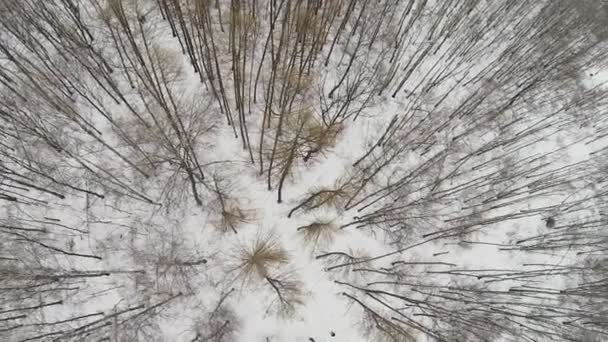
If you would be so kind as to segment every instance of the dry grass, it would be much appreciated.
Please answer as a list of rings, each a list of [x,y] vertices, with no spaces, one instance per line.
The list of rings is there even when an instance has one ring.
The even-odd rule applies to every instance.
[[[329,219],[318,219],[313,222],[307,225],[296,228],[302,236],[305,242],[313,248],[318,247],[324,248],[328,246],[333,241],[335,237],[340,231],[338,227]]]
[[[234,176],[221,175],[217,173],[212,173],[212,183],[208,188],[213,194],[215,199],[210,202],[211,210],[217,214],[212,223],[215,228],[225,232],[231,231],[235,233],[244,225],[255,221],[257,212],[253,209],[245,209],[236,196],[231,195],[234,193],[238,193],[238,189],[235,189],[235,186],[231,180]]]
[[[231,230],[236,233],[240,227],[244,224],[248,224],[254,220],[254,211],[242,208],[239,204],[233,201],[228,201],[221,212],[221,220],[219,226],[224,232]]]
[[[306,121],[304,142],[303,160],[307,161],[312,157],[317,156],[324,156],[336,145],[339,135],[344,129],[344,125],[340,123],[335,123],[327,125],[320,120],[314,119]]]
[[[288,264],[290,260],[289,254],[280,244],[276,237],[272,233],[264,236],[258,236],[255,241],[251,246],[243,246],[238,251],[238,258],[239,264],[237,268],[240,276],[245,283],[249,282],[254,279],[264,279],[269,276],[282,266]]]
[[[266,130],[265,134],[264,145],[262,146],[262,154],[264,159],[269,162],[273,158],[273,164],[272,177],[276,182],[283,177],[289,179],[295,175],[297,169],[299,156],[306,144],[305,133],[305,124],[312,114],[306,110],[295,110],[290,112],[281,114],[284,116],[283,127],[277,141],[275,147],[275,140],[276,128]],[[272,113],[277,116],[280,114]],[[279,122],[278,119],[273,122]]]
[[[288,317],[293,316],[296,312],[297,307],[303,303],[302,283],[299,279],[298,275],[289,267],[290,259],[289,253],[281,245],[273,233],[257,236],[253,244],[239,247],[236,254],[237,267],[232,270],[238,272],[235,281],[240,281],[240,287],[244,288],[251,285],[263,285],[274,294],[275,298],[270,304],[268,310],[271,310],[283,317]]]
[[[312,75],[305,74],[301,73],[295,68],[289,68],[287,64],[284,64],[281,68],[281,77],[280,82],[284,85],[287,98],[292,98],[297,96],[301,96],[305,98],[311,96],[311,92],[313,89],[314,79]]]
[[[416,340],[412,333],[406,329],[390,321],[373,314],[366,312],[366,323],[369,324],[366,328],[367,332],[367,337],[374,341],[381,342],[415,342]]]
[[[330,208],[341,212],[344,208],[344,206],[353,191],[351,182],[346,178],[340,178],[330,187],[326,186],[322,187],[317,187],[310,190],[299,204],[292,209],[288,215],[289,218],[297,211],[301,210],[305,212],[316,210],[322,208]]]
[[[323,188],[316,192],[315,203],[311,206],[311,210],[317,207],[324,206],[336,209],[340,207],[344,204],[344,200],[348,194],[341,188]]]

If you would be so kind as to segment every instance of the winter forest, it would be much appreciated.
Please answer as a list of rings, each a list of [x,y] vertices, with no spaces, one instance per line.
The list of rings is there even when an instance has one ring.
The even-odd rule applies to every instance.
[[[597,0],[0,0],[0,341],[14,342],[476,342],[608,342],[608,1]]]

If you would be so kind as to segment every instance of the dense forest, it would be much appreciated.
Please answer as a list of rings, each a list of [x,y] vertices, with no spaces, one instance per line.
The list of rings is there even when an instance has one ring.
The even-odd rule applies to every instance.
[[[204,342],[442,342],[563,341],[596,342],[608,340],[608,2],[601,0],[0,0],[0,341],[102,342],[173,341]]]

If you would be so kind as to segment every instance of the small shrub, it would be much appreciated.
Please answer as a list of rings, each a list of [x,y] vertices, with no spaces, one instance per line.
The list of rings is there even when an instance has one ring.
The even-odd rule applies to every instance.
[[[338,227],[330,220],[326,219],[318,219],[313,222],[307,225],[296,228],[302,236],[305,242],[313,247],[313,248],[318,246],[323,248],[326,247],[334,240],[335,236],[339,231]]]

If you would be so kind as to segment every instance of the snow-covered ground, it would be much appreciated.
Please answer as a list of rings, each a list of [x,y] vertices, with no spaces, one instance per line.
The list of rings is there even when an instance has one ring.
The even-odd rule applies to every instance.
[[[568,293],[602,280],[605,213],[604,149],[608,141],[605,63],[564,58],[553,45],[563,44],[574,51],[588,42],[570,31],[550,36],[534,22],[542,19],[555,26],[550,2],[500,5],[485,1],[452,1],[306,2],[308,10],[294,1],[218,1],[219,9],[204,1],[82,1],[79,10],[95,40],[91,45],[112,64],[113,91],[106,90],[86,69],[86,61],[64,69],[65,75],[35,68],[44,87],[54,84],[45,74],[87,86],[72,85],[70,110],[54,110],[39,83],[23,76],[24,69],[0,49],[0,72],[22,73],[16,83],[33,94],[28,102],[10,92],[12,82],[0,83],[0,115],[6,108],[31,121],[11,122],[25,138],[2,135],[14,147],[2,155],[32,162],[64,185],[37,175],[7,158],[0,163],[4,184],[11,185],[12,169],[68,196],[62,199],[38,189],[26,190],[33,202],[0,203],[0,230],[10,238],[0,244],[5,285],[25,279],[45,290],[24,299],[0,291],[0,338],[9,341],[43,340],[64,341],[359,342],[448,341],[541,341],[603,338],[607,332],[599,320],[606,298]],[[199,59],[213,43],[217,59],[205,67],[222,74],[219,80],[195,68],[184,47],[194,45]],[[16,33],[6,31],[0,39],[15,54],[45,64]],[[236,83],[235,40],[250,58],[243,62],[243,89]],[[17,318],[7,316],[22,304],[62,301]],[[60,290],[40,286],[40,272],[51,279],[69,279]],[[311,208],[321,191],[340,193],[338,200]],[[290,68],[310,62],[304,57],[311,45],[312,70],[293,76]],[[49,61],[65,60],[49,38]],[[268,100],[271,88],[296,105]],[[273,61],[283,53],[292,58],[293,66],[284,61],[274,70]],[[245,113],[239,124],[238,91],[243,91]],[[604,57],[597,44],[580,55]],[[175,21],[176,3],[183,5],[185,22]],[[15,238],[13,225],[35,230]],[[287,148],[273,160],[275,139]],[[41,138],[48,130],[62,150]],[[253,102],[251,86],[259,76],[257,100]],[[258,17],[233,12],[254,8]],[[225,102],[218,96],[214,87],[225,87]],[[186,41],[185,26],[198,41]],[[226,124],[226,107],[232,112],[232,125]],[[327,33],[316,42],[307,35]],[[244,146],[244,127],[252,148]],[[7,255],[22,258],[17,267]],[[274,24],[270,11],[282,14]],[[276,24],[272,40],[265,37]],[[6,3],[5,17],[14,9]],[[276,254],[259,256],[260,250]]]

